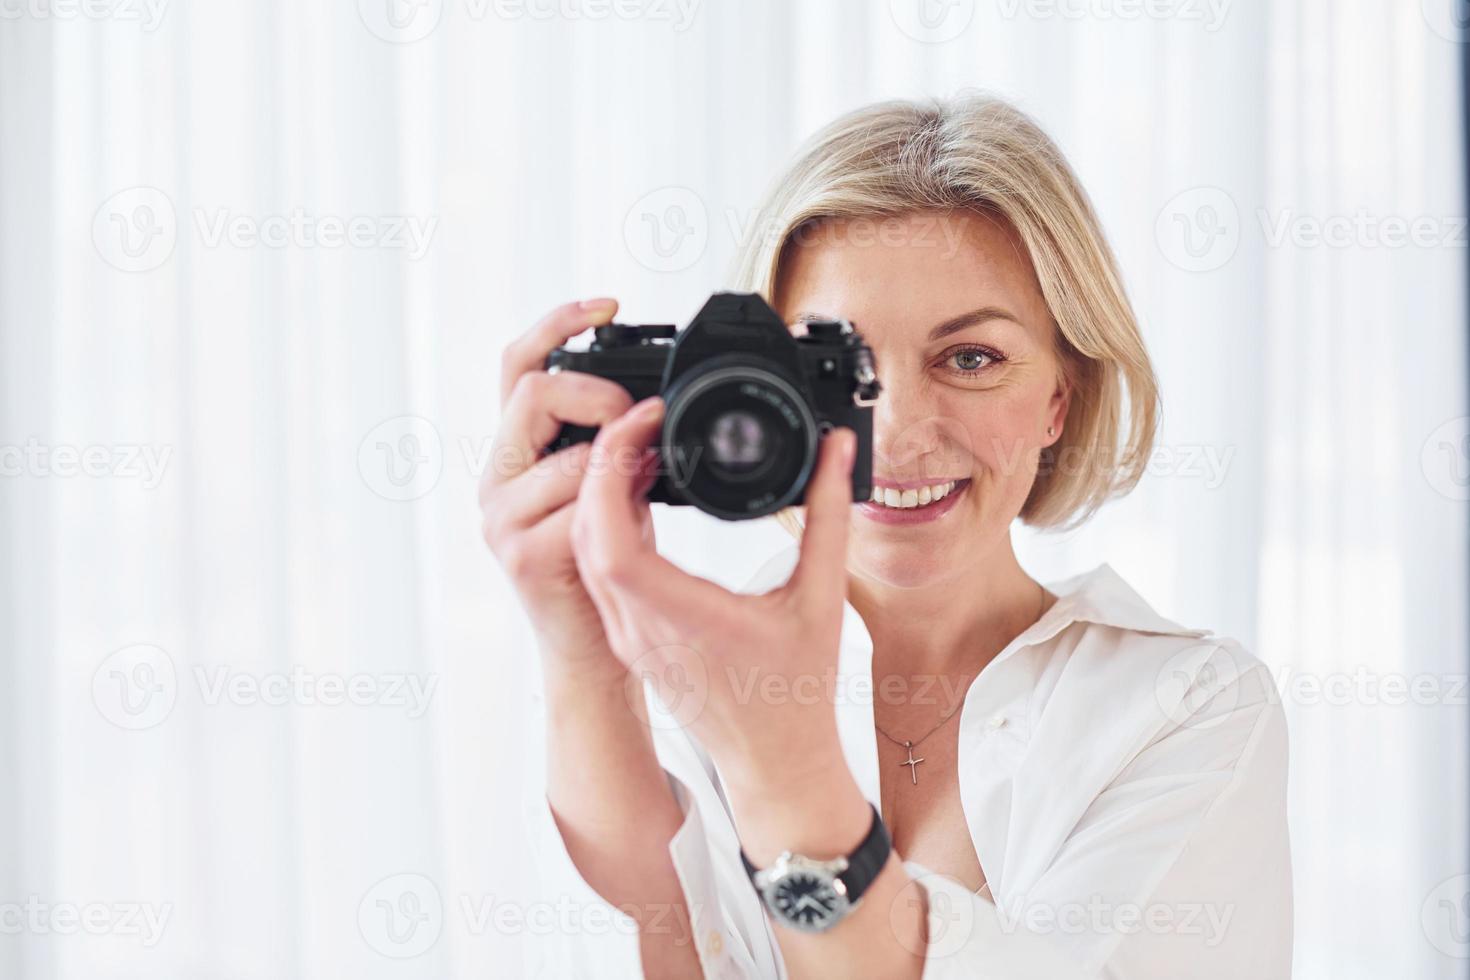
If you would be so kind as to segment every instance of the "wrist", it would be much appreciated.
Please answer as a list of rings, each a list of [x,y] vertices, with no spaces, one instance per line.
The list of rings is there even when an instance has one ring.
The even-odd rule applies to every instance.
[[[822,860],[847,854],[861,842],[869,830],[873,813],[838,749],[834,755],[823,753],[809,757],[808,764],[784,766],[764,772],[741,768],[725,780],[741,843],[750,861],[758,867],[768,867],[783,850]]]

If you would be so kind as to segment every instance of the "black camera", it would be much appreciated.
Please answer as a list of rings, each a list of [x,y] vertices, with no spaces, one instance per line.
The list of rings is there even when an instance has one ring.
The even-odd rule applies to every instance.
[[[869,499],[871,487],[872,408],[880,391],[873,353],[850,323],[840,320],[807,320],[805,336],[794,336],[773,309],[756,293],[716,292],[683,332],[670,325],[607,325],[596,328],[594,341],[586,351],[557,348],[546,358],[547,371],[577,370],[617,381],[637,400],[661,394],[666,406],[658,448],[661,455],[658,478],[648,495],[652,502],[694,506],[726,521],[756,518],[802,502],[815,465],[820,435],[837,425],[853,428],[858,440],[851,487],[855,502]],[[548,453],[594,438],[596,429],[565,424],[547,449]]]

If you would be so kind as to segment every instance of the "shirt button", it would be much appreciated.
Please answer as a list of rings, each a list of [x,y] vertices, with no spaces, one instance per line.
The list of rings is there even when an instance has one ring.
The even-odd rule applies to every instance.
[[[993,731],[1001,729],[1006,723],[1005,715],[998,714],[989,718],[988,727]]]
[[[715,930],[711,930],[706,937],[706,951],[709,956],[717,956],[721,954],[723,950],[723,939],[721,933]]]

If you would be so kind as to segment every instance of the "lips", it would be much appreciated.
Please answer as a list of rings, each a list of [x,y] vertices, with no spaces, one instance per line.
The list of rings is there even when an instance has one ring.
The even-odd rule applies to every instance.
[[[949,480],[901,481],[875,478],[873,492],[870,500],[859,505],[859,512],[876,523],[893,524],[917,524],[937,520],[952,509],[968,489],[971,481],[968,477]]]

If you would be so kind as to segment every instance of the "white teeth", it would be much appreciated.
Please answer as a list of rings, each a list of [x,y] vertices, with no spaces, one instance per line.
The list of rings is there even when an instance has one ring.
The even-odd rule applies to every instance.
[[[880,487],[874,486],[871,493],[871,501],[894,509],[907,509],[923,506],[939,500],[948,495],[957,486],[954,480],[945,483],[900,491],[894,488]]]

